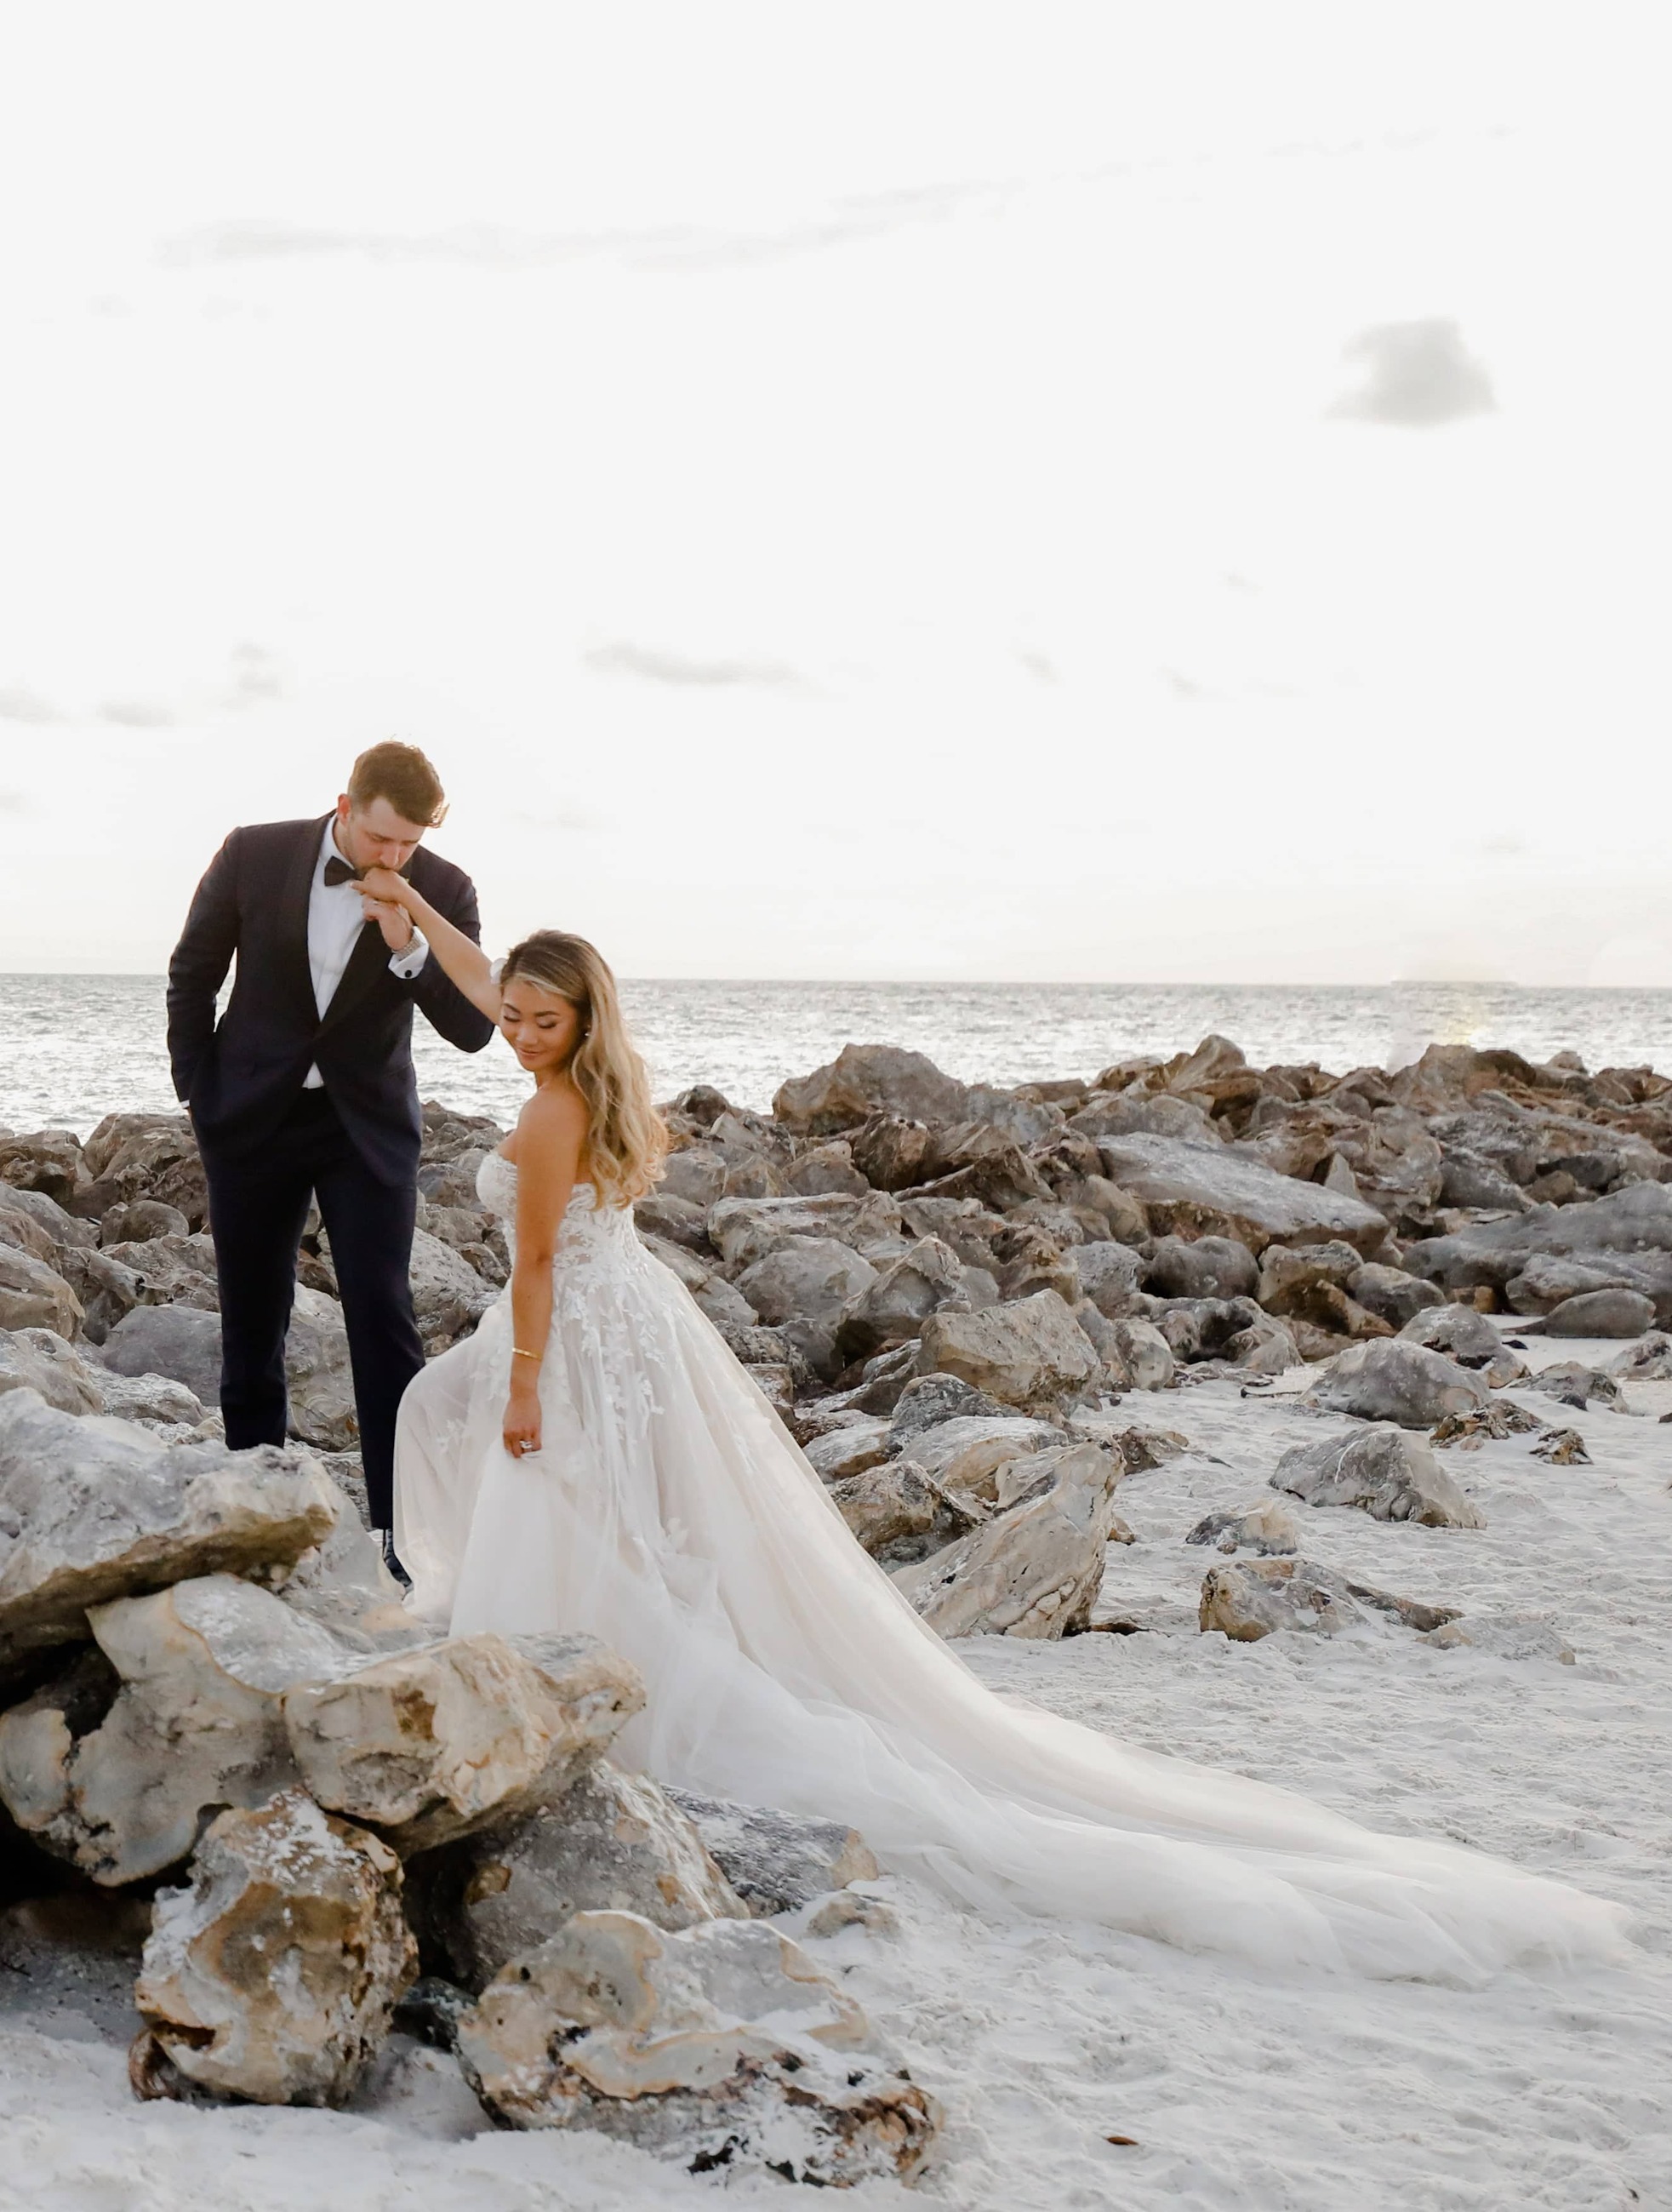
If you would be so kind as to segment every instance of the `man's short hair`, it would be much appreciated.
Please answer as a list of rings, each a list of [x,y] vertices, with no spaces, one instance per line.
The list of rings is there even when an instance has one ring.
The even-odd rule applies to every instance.
[[[370,747],[356,758],[348,784],[348,795],[355,807],[363,809],[381,796],[406,822],[431,828],[440,825],[447,811],[445,791],[434,766],[419,748],[403,742],[389,739]]]

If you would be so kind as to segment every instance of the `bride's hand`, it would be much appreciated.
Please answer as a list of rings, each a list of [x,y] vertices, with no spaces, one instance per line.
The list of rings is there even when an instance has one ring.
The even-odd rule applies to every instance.
[[[406,879],[391,869],[379,866],[373,866],[364,872],[360,883],[362,896],[400,908],[410,914],[414,894]]]
[[[506,1450],[514,1460],[537,1454],[542,1448],[542,1414],[537,1387],[518,1380],[512,1387],[502,1425],[502,1439]]]

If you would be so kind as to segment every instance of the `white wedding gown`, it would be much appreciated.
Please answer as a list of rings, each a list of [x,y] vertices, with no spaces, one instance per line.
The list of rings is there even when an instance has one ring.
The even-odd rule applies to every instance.
[[[1227,1951],[1257,1962],[1471,1982],[1506,1964],[1608,1960],[1621,1955],[1621,1909],[1445,1843],[1378,1834],[1283,1790],[1140,1749],[986,1689],[857,1545],[797,1447],[685,1288],[639,1241],[629,1210],[598,1206],[579,1185],[560,1228],[549,1344],[540,1376],[544,1445],[539,1456],[513,1461],[500,1442],[512,1358],[508,1291],[474,1334],[415,1377],[401,1406],[396,1463],[397,1547],[414,1578],[413,1607],[457,1632],[590,1632],[630,1660],[644,1676],[648,1704],[617,1741],[621,1760],[691,1790],[851,1823],[890,1871],[924,1879],[973,1907],[1087,1918],[1190,1948]],[[516,1169],[498,1154],[482,1163],[478,1189],[512,1232]]]

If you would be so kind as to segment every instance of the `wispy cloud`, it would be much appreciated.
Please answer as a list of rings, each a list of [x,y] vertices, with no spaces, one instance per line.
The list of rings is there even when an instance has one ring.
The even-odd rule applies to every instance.
[[[142,700],[114,700],[101,703],[97,711],[98,719],[108,723],[140,728],[172,726],[179,719],[173,708],[159,702]]]
[[[688,225],[582,232],[537,232],[484,223],[431,232],[400,232],[300,225],[275,220],[242,219],[211,224],[163,240],[157,249],[157,260],[169,268],[348,257],[381,264],[432,264],[490,272],[513,272],[592,258],[611,258],[640,269],[674,270],[763,263],[817,252],[1002,206],[1022,185],[1019,182],[973,182],[845,198],[825,213],[753,231]]]
[[[1343,348],[1343,358],[1358,374],[1359,382],[1334,403],[1330,411],[1334,416],[1408,428],[1431,428],[1496,409],[1495,397],[1487,368],[1468,350],[1457,322],[1447,317],[1375,325],[1361,331]]]
[[[259,706],[285,696],[288,685],[283,666],[278,656],[265,648],[246,641],[235,647],[231,655],[232,677],[225,702],[234,709]]]
[[[806,688],[804,679],[792,666],[777,662],[700,659],[624,641],[603,644],[585,651],[582,657],[587,665],[603,673],[628,676],[669,684],[705,687],[747,686],[799,690]]]
[[[47,699],[24,687],[0,688],[0,719],[20,723],[39,725],[57,723],[67,719],[64,713]]]

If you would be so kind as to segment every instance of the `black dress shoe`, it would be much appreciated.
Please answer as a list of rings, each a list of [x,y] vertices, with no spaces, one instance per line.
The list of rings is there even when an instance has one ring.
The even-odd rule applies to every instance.
[[[388,1530],[373,1531],[378,1540],[383,1563],[403,1589],[411,1589],[411,1578],[395,1550],[392,1532]]]

